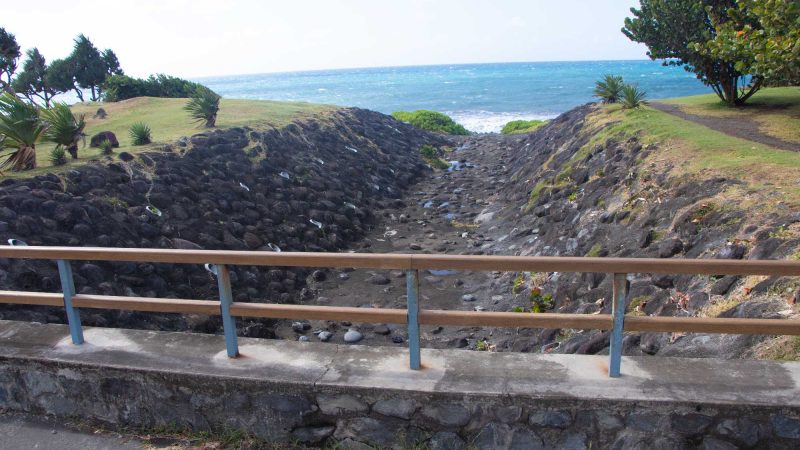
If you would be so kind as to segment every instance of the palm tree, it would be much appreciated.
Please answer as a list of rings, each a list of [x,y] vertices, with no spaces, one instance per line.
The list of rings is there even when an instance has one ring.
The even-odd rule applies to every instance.
[[[36,153],[35,146],[41,139],[46,129],[46,125],[40,120],[38,108],[34,105],[25,102],[13,94],[7,92],[0,95],[0,146],[0,151],[11,150],[0,164],[0,170],[10,167],[12,171],[30,170],[36,168]]]
[[[190,101],[186,104],[184,108],[196,122],[203,123],[206,128],[214,128],[219,108],[220,96],[206,87],[202,87],[197,89]]]
[[[65,103],[55,103],[53,107],[42,111],[42,115],[48,126],[45,135],[47,140],[56,144],[57,148],[65,148],[69,152],[73,159],[77,159],[78,143],[82,140],[85,146],[85,135],[83,131],[86,125],[85,116],[82,114],[76,117]]]
[[[601,98],[603,103],[614,103],[618,102],[622,94],[622,90],[624,85],[622,77],[608,74],[601,80],[596,82],[596,86],[594,90],[594,95]]]

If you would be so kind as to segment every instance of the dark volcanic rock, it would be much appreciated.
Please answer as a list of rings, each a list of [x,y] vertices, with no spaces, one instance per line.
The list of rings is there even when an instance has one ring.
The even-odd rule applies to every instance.
[[[98,133],[91,137],[90,142],[90,147],[94,148],[99,147],[101,143],[105,140],[109,140],[114,148],[119,148],[119,143],[114,133],[110,131],[103,131]]]

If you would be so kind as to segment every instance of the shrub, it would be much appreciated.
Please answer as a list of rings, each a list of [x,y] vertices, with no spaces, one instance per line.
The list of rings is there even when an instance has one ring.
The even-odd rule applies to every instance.
[[[526,133],[534,131],[543,125],[548,122],[545,120],[515,120],[507,123],[501,130],[501,134],[513,134]]]
[[[63,147],[69,152],[73,159],[77,159],[78,155],[78,143],[82,141],[85,146],[85,138],[84,129],[86,124],[84,115],[75,116],[67,105],[63,103],[55,103],[52,108],[42,110],[41,114],[48,127],[45,133],[45,138],[49,141],[55,143],[58,148]]]
[[[112,102],[143,96],[170,98],[185,98],[190,97],[199,89],[204,87],[200,84],[179,78],[169,76],[162,74],[152,75],[146,79],[135,78],[124,75],[113,75],[108,77],[103,86],[103,97],[105,101]]]
[[[448,116],[438,112],[426,110],[418,110],[413,112],[399,111],[391,114],[396,119],[411,124],[411,125],[424,130],[454,135],[468,135],[469,131]]]
[[[111,141],[107,139],[104,139],[99,145],[100,151],[101,149],[102,154],[107,155],[109,155],[113,153],[113,145]]]
[[[429,144],[425,144],[420,147],[420,153],[423,160],[429,164],[432,168],[437,169],[446,169],[450,166],[446,161],[439,157],[439,150],[435,147]]]
[[[620,76],[606,74],[603,79],[596,82],[596,86],[594,90],[594,95],[602,100],[603,103],[617,103],[620,99],[624,87],[623,78]]]
[[[142,122],[132,124],[129,131],[133,146],[145,145],[151,143],[151,131],[150,127],[146,124]]]
[[[63,165],[67,163],[66,153],[63,147],[56,147],[51,150],[49,155],[49,159],[53,166],[58,166]]]
[[[202,87],[195,91],[191,98],[184,108],[196,122],[201,123],[207,128],[213,128],[215,125],[221,97],[210,89]]]
[[[633,85],[628,84],[623,87],[622,92],[622,99],[621,101],[623,109],[631,109],[640,107],[642,104],[646,103],[645,98],[646,92]]]
[[[40,120],[38,108],[34,105],[26,102],[8,92],[0,93],[0,151],[11,150],[1,156],[0,171],[6,168],[17,171],[36,169],[36,145],[43,137],[47,125]]]

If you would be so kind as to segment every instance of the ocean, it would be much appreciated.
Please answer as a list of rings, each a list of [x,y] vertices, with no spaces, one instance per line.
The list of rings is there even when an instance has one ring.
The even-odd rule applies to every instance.
[[[204,84],[226,98],[302,101],[360,107],[387,113],[402,110],[428,109],[446,113],[470,130],[478,132],[497,132],[508,121],[519,119],[548,119],[581,104],[595,100],[592,95],[595,82],[605,74],[621,74],[626,82],[636,84],[647,92],[647,98],[654,99],[708,93],[713,92],[683,68],[661,66],[660,62],[645,60],[626,61],[539,62],[443,65],[327,70],[198,78],[194,80]]]

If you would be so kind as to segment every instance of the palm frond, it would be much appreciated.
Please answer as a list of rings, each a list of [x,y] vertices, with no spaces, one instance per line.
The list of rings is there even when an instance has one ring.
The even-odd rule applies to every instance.
[[[196,122],[203,124],[206,128],[211,128],[215,126],[220,101],[221,97],[219,95],[207,88],[201,88],[196,91],[194,95],[184,107],[185,111],[189,112],[190,116]]]
[[[34,105],[26,102],[14,95],[7,92],[0,95],[0,135],[1,149],[8,149],[12,150],[0,164],[0,169],[10,167],[15,171],[32,169],[36,167],[35,146],[42,138],[47,128],[46,124],[40,120],[38,108]]]
[[[85,115],[82,114],[76,117],[65,103],[56,103],[53,107],[42,111],[42,115],[48,125],[48,127],[45,137],[48,141],[55,143],[59,147],[68,147],[75,146],[83,140],[85,146],[85,138],[84,129],[86,125],[85,119]]]
[[[594,96],[599,97],[603,103],[615,103],[619,101],[624,84],[621,76],[606,74],[602,80],[597,81],[594,91]]]
[[[623,109],[630,109],[637,108],[646,103],[645,98],[646,92],[633,85],[628,84],[623,87],[622,92],[622,97],[621,101]]]

